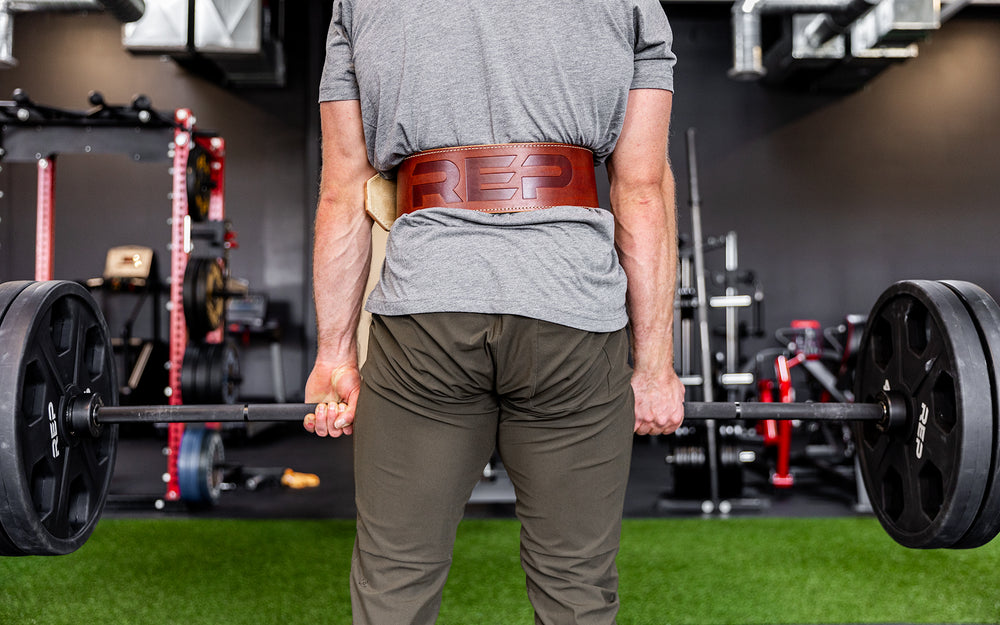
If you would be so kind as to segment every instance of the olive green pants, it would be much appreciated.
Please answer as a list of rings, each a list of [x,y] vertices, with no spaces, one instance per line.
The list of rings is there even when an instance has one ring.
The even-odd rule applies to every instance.
[[[629,466],[634,418],[626,332],[592,333],[522,317],[459,313],[374,318],[354,432],[357,532],[351,575],[352,610],[355,624],[378,625],[431,624],[437,617],[457,529],[467,500],[496,448],[517,493],[516,513],[521,524],[520,555],[536,623],[551,625],[613,624],[618,609],[616,556]]]

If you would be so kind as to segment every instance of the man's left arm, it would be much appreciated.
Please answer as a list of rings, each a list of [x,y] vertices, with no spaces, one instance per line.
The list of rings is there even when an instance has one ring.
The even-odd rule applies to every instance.
[[[670,91],[654,89],[630,90],[625,121],[615,149],[608,161],[608,172],[611,185],[611,202],[616,221],[615,240],[622,266],[628,278],[627,303],[631,331],[634,369],[632,384],[635,395],[635,432],[641,434],[669,434],[678,428],[682,420],[684,388],[673,367],[673,320],[677,251],[674,181],[667,155],[672,96]]]

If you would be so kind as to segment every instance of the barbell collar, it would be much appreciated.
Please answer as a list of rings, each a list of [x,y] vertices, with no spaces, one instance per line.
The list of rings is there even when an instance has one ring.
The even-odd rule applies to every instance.
[[[144,406],[97,406],[93,419],[96,424],[233,422],[300,421],[315,408],[315,404],[212,404],[208,405]],[[684,406],[685,420],[793,420],[845,422],[850,421],[882,421],[886,419],[886,404],[808,403],[728,402],[686,402]]]
[[[97,420],[97,414],[103,406],[103,402],[99,394],[87,393],[81,393],[68,399],[67,406],[66,424],[71,437],[79,437],[84,435],[94,438],[100,437],[102,429]]]

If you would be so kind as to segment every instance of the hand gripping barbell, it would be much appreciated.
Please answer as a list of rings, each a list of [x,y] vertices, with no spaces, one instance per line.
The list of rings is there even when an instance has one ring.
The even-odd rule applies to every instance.
[[[1000,368],[1000,307],[980,288],[965,282],[902,281],[881,294],[870,315],[858,357],[854,404],[685,403],[687,420],[785,420],[852,421],[862,475],[876,516],[892,539],[910,548],[971,548],[987,543],[1000,531],[1000,462],[998,458],[998,372]],[[312,408],[311,404],[117,406],[116,376],[107,324],[88,291],[73,282],[23,282],[0,283],[0,555],[57,555],[76,551],[94,530],[106,500],[117,451],[118,423],[300,421]]]

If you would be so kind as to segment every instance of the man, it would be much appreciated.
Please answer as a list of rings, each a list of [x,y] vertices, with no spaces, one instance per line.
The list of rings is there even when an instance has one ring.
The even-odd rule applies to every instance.
[[[496,448],[516,490],[523,567],[537,623],[613,623],[618,609],[616,557],[633,434],[670,434],[681,422],[683,388],[672,368],[672,322],[676,250],[673,178],[666,158],[673,84],[670,29],[656,0],[490,0],[335,0],[320,91],[323,144],[323,172],[315,228],[314,284],[318,323],[318,354],[306,387],[306,401],[319,403],[303,425],[320,436],[354,434],[358,531],[350,578],[355,623],[434,623],[457,529],[467,499]],[[398,181],[402,214],[391,228],[381,280],[366,303],[374,318],[363,379],[358,369],[356,333],[371,256],[371,219],[364,213],[365,181],[377,172]],[[597,207],[596,199],[564,201],[565,197],[595,198],[592,164],[606,162],[611,184],[611,212]],[[579,165],[580,148],[586,148],[587,168]]]

